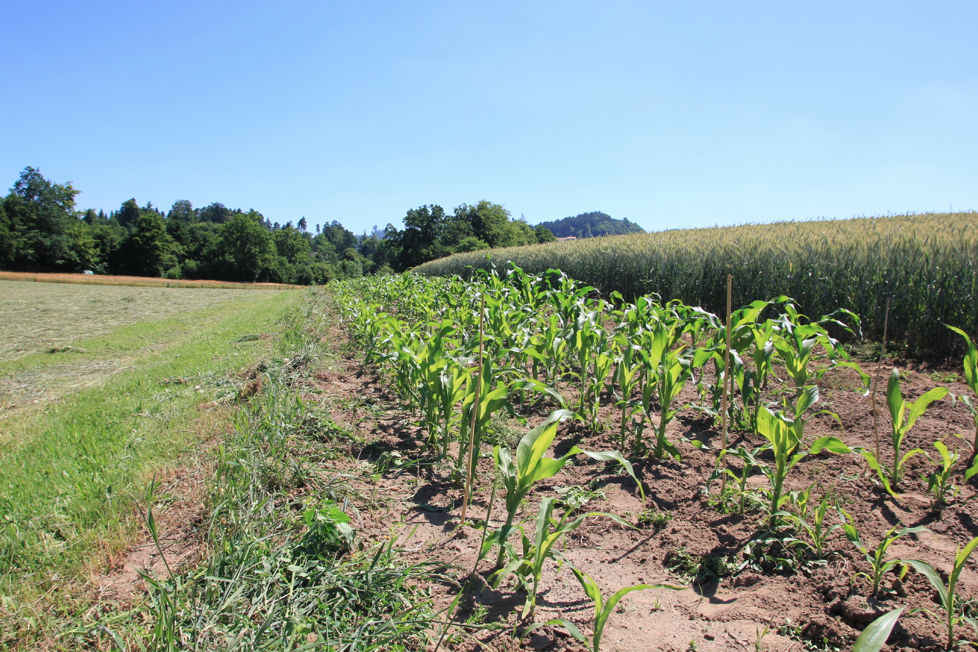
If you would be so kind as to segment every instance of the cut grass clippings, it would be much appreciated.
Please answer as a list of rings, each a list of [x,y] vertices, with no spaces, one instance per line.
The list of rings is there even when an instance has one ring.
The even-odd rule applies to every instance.
[[[158,321],[184,313],[197,311],[231,300],[274,292],[270,290],[214,289],[205,291],[187,287],[143,287],[20,282],[0,280],[0,362],[36,353],[54,352],[74,355],[88,348],[82,341],[109,333],[121,326],[147,321]],[[3,272],[0,279],[10,275]]]
[[[155,471],[170,465],[198,443],[199,433],[195,426],[202,405],[213,405],[215,398],[234,396],[229,377],[270,354],[272,346],[283,339],[241,338],[280,329],[283,316],[304,300],[305,292],[250,293],[195,311],[120,327],[106,335],[81,341],[78,362],[126,358],[125,366],[92,385],[43,403],[44,410],[24,410],[0,420],[0,583],[0,609],[0,647],[8,643],[5,637],[43,628],[48,613],[62,601],[64,588],[78,582],[93,557],[121,549],[137,525],[133,511]],[[49,355],[37,354],[0,365],[0,376],[7,378],[59,368]]]
[[[60,632],[59,643],[71,647],[138,649],[233,649],[256,650],[330,649],[357,650],[409,650],[426,649],[433,616],[426,586],[444,579],[430,562],[404,563],[390,540],[376,544],[360,537],[353,476],[324,466],[320,461],[340,455],[343,444],[330,437],[328,406],[301,397],[317,387],[312,383],[324,361],[321,337],[328,319],[319,293],[308,311],[290,313],[279,337],[276,356],[260,372],[261,383],[233,415],[233,425],[213,452],[215,469],[206,500],[209,515],[202,527],[206,550],[201,563],[167,573],[160,569],[144,573],[149,594],[126,609],[93,608]],[[156,517],[146,519],[157,542]],[[149,511],[166,515],[168,506],[158,504]]]

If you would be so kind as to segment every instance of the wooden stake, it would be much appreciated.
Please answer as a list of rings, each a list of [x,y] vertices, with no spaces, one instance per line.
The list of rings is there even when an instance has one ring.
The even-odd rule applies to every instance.
[[[878,362],[876,374],[873,381],[871,403],[871,409],[873,421],[873,427],[875,451],[876,460],[879,460],[880,452],[880,446],[878,430],[878,424],[876,400],[876,394],[879,380],[881,373],[882,361],[885,354],[885,350],[887,338],[888,320],[891,299],[888,296],[885,310],[883,338],[881,348],[881,353]]]
[[[474,450],[477,418],[480,405],[484,347],[485,296],[483,292],[481,296],[481,302],[479,328],[479,343],[478,362],[475,393],[470,421],[469,452],[460,526],[466,522],[467,507],[469,502],[475,463],[479,452]]]
[[[732,275],[728,273],[727,278],[726,307],[726,338],[724,370],[722,397],[722,448],[720,456],[725,471],[726,463],[725,457],[728,444],[728,384],[732,377],[730,369],[732,294]],[[727,474],[722,472],[721,479],[721,492],[725,490]]]

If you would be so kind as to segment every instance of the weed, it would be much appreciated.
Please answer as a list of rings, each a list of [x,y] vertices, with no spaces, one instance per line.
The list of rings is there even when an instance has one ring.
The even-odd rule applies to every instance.
[[[562,487],[560,486],[554,488],[559,497],[560,502],[567,511],[574,512],[579,511],[590,502],[594,500],[605,500],[607,497],[604,491],[576,485]]]
[[[651,528],[657,531],[664,529],[673,517],[671,513],[649,508],[643,511],[638,517],[636,523],[637,527],[642,528]]]
[[[805,568],[808,545],[797,537],[795,530],[789,526],[780,526],[776,528],[765,528],[756,533],[746,544],[744,550],[745,559],[740,567],[749,567],[764,573],[774,573],[784,575],[791,575]]]
[[[777,633],[800,643],[806,651],[813,652],[840,652],[843,648],[823,636],[813,639],[806,634],[806,626],[800,622],[793,622],[789,617],[785,622],[777,628]]]
[[[677,549],[668,553],[663,561],[666,568],[677,575],[698,584],[711,584],[733,575],[738,571],[738,565],[727,555],[716,553],[700,556],[689,553],[683,545]]]

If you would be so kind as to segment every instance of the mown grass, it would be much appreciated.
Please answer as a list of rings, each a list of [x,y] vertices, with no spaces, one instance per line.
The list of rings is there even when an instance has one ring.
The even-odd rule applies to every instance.
[[[35,353],[71,347],[64,352],[78,353],[79,348],[91,348],[82,341],[107,334],[124,325],[167,319],[183,313],[202,310],[236,298],[248,297],[255,298],[255,290],[215,289],[204,291],[192,288],[108,286],[54,283],[31,283],[0,280],[0,362]],[[268,289],[257,294],[269,294]]]
[[[326,454],[331,460],[344,445],[326,437],[328,417],[318,406],[299,397],[304,383],[324,362],[320,338],[327,324],[321,293],[309,307],[289,312],[278,332],[275,355],[263,365],[261,390],[234,414],[233,428],[223,437],[207,499],[206,555],[200,564],[167,575],[147,576],[149,593],[145,600],[123,611],[92,611],[59,633],[59,641],[70,647],[170,650],[191,649],[258,650],[334,649],[339,650],[423,650],[433,622],[427,597],[417,588],[434,578],[428,564],[401,564],[391,543],[361,545],[355,532],[339,530],[334,519],[338,509],[347,509],[350,490],[343,476],[323,468],[318,460]]]
[[[0,271],[0,279],[15,281],[28,281],[42,283],[77,284],[111,286],[186,288],[263,289],[287,289],[301,287],[276,283],[248,283],[210,280],[172,279],[136,276],[65,273],[45,273]]]
[[[620,291],[628,300],[651,292],[720,314],[724,311],[726,275],[734,275],[734,306],[783,294],[793,297],[806,313],[816,317],[844,306],[862,316],[865,335],[878,340],[882,337],[886,302],[891,300],[888,339],[907,347],[909,355],[959,355],[961,339],[942,326],[942,321],[978,334],[978,311],[973,310],[978,292],[978,212],[796,222],[703,229],[681,230],[590,239],[459,254],[419,266],[416,272],[432,275],[468,274],[468,270],[512,262],[532,274],[555,268],[606,293]]]
[[[268,355],[272,341],[252,337],[276,329],[284,314],[304,298],[303,292],[251,293],[200,310],[119,327],[108,334],[78,341],[77,363],[126,359],[126,365],[82,388],[7,415],[0,423],[0,596],[0,628],[8,637],[42,629],[48,612],[63,607],[66,588],[80,581],[93,560],[122,548],[137,525],[132,506],[139,501],[154,471],[172,464],[199,442],[200,404],[231,395],[227,376]],[[0,365],[0,376],[7,380],[28,373],[46,374],[60,365],[51,354],[34,354]]]

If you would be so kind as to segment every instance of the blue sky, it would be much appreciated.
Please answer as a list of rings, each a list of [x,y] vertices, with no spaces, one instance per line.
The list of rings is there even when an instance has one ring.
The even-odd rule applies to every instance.
[[[176,200],[258,210],[274,221],[339,221],[357,233],[400,221],[408,209],[433,202],[447,208],[488,199],[533,223],[595,210],[630,219],[651,230],[780,220],[978,208],[978,51],[974,46],[978,2],[689,2],[474,2],[417,0],[394,2],[116,2],[4,2],[4,37],[0,42],[0,187],[9,188],[27,164],[80,189],[78,207],[114,210],[129,197],[167,209]]]

